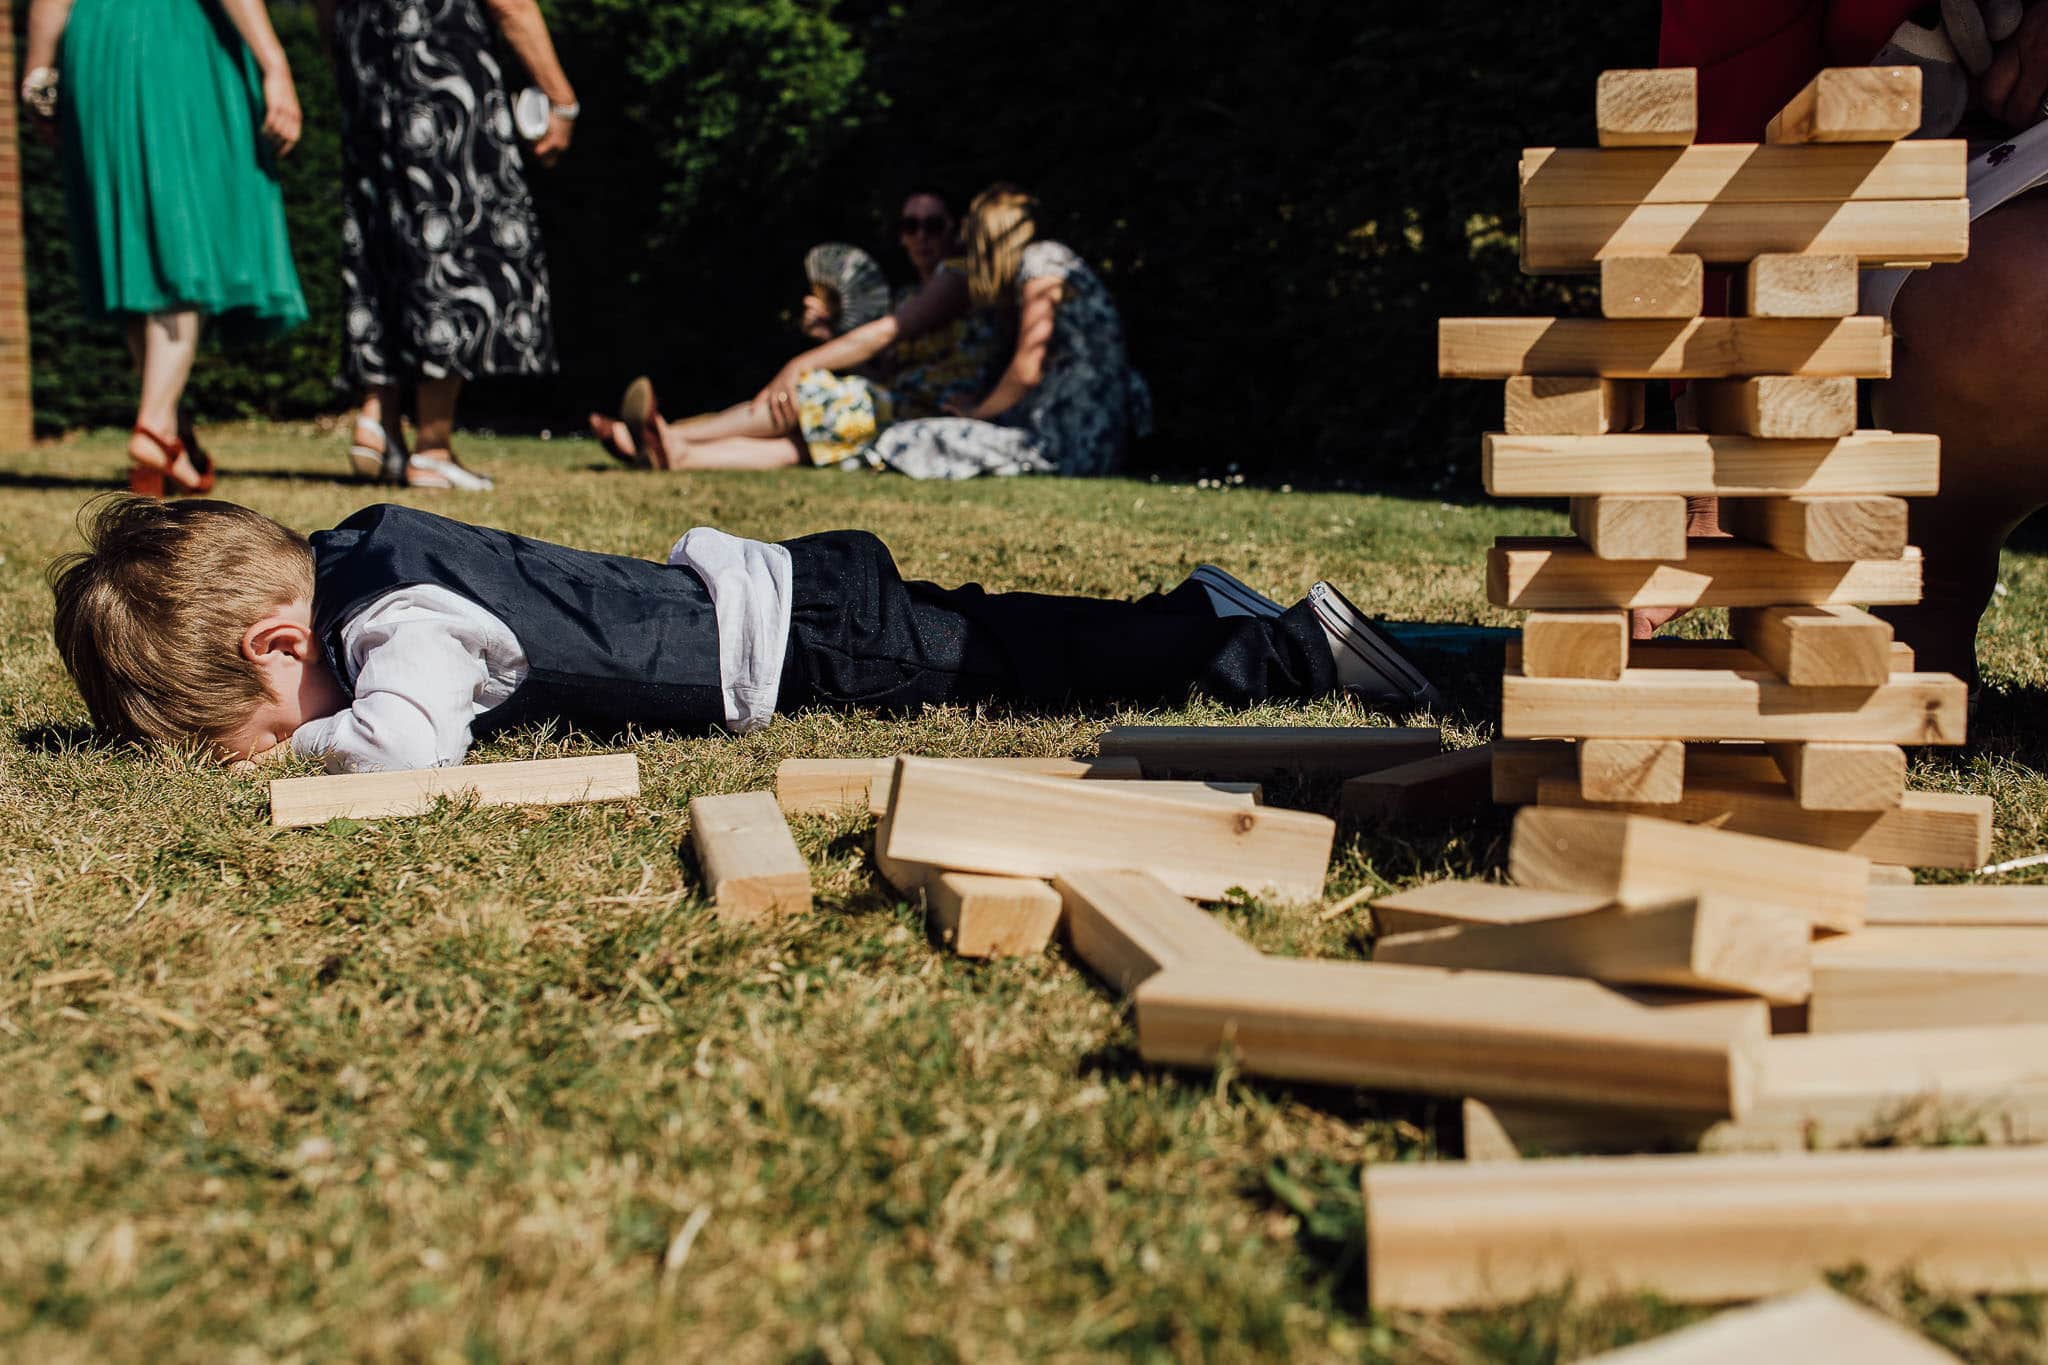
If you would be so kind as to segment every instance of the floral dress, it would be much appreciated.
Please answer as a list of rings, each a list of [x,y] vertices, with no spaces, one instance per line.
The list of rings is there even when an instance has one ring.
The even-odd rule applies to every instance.
[[[1058,241],[1037,241],[1025,247],[1017,281],[1018,294],[1031,279],[1056,278],[1065,282],[1040,384],[1010,410],[991,421],[946,416],[898,422],[881,434],[870,456],[871,461],[916,478],[962,479],[987,474],[1051,473],[1100,476],[1120,469],[1132,435],[1149,435],[1151,423],[1150,391],[1128,361],[1120,318],[1105,285],[1077,255]]]

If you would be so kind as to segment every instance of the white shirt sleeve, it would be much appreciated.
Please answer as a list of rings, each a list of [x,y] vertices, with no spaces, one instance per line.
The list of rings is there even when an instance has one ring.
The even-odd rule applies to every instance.
[[[727,726],[736,734],[747,734],[765,726],[774,718],[791,627],[794,561],[785,546],[743,539],[707,526],[690,530],[671,549],[667,562],[694,571],[706,585],[712,599],[718,640],[722,698]]]

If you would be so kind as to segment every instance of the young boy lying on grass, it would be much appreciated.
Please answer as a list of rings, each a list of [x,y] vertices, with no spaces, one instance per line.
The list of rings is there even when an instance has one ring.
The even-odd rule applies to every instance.
[[[769,545],[698,527],[678,541],[665,564],[571,549],[398,506],[371,506],[309,539],[251,510],[222,501],[118,499],[89,510],[85,550],[52,563],[56,644],[97,726],[117,738],[204,743],[230,762],[318,754],[332,771],[403,769],[460,763],[475,735],[551,719],[601,734],[639,728],[751,731],[781,712],[812,705],[913,709],[925,703],[1003,702],[1050,708],[1100,701],[1180,702],[1194,689],[1233,705],[1351,690],[1379,701],[1429,705],[1435,690],[1327,583],[1289,610],[1206,564],[1177,589],[1132,603],[904,582],[884,545],[870,533],[840,530]]]

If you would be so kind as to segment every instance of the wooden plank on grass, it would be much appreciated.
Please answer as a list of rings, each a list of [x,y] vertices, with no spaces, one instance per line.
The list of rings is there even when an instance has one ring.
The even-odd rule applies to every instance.
[[[1886,321],[1872,316],[1829,320],[1793,319],[1699,318],[1688,321],[1493,317],[1440,319],[1438,339],[1439,376],[1448,378],[1503,379],[1518,375],[1599,376],[1618,378],[1722,378],[1774,374],[1884,378],[1891,374],[1891,338]]]
[[[1676,495],[1641,495],[1620,494],[1572,498],[1570,506],[1571,530],[1594,555],[1605,560],[1683,559],[1687,551],[1688,512],[1686,499]]]
[[[1512,926],[1589,913],[1609,907],[1613,902],[1604,896],[1542,890],[1484,882],[1455,880],[1440,882],[1392,893],[1371,902],[1376,932],[1386,936],[1457,926]]]
[[[2010,886],[1971,884],[1961,885],[1875,887],[1871,890],[1867,922],[1872,925],[1904,926],[2048,927],[2048,887],[2037,885]]]
[[[1616,908],[1516,925],[1448,927],[1382,938],[1375,944],[1373,962],[1584,977],[1615,984],[1653,986],[1757,996],[1773,1003],[1798,1003],[1811,994],[1810,925],[1804,916],[1707,891],[1701,895],[1641,909]]]
[[[1611,318],[1689,318],[1701,314],[1704,297],[1704,264],[1697,255],[1681,254],[1639,256],[1611,256],[1600,261],[1600,299],[1602,315]]]
[[[1879,67],[1841,67],[1821,69],[1767,124],[1765,140],[1775,144],[1847,143],[1890,143],[1911,137],[1921,122],[1922,71],[1914,65]]]
[[[1799,914],[1815,927],[1844,932],[1858,928],[1868,891],[1867,860],[1855,855],[1668,820],[1593,810],[1525,806],[1516,814],[1510,854],[1510,875],[1518,885],[1604,896],[1627,908],[1646,908],[1697,895],[1705,888],[1753,904]]]
[[[777,798],[786,813],[835,813],[851,804],[864,805],[877,817],[886,808],[894,767],[894,756],[877,758],[785,759],[777,766]],[[942,762],[968,764],[1049,777],[1108,779],[1134,779],[1142,776],[1136,760],[1111,758],[1077,759],[1058,757],[972,757],[935,759]]]
[[[1900,557],[1907,547],[1908,505],[1901,498],[1881,496],[1801,496],[1783,498],[1724,500],[1719,507],[1721,528],[1733,535],[1770,546],[1783,553],[1809,560],[1836,562]]]
[[[1814,945],[1814,994],[1809,1009],[1809,1032],[1825,1033],[2048,1022],[2048,929],[2030,927],[1886,926],[1867,929]]]
[[[1066,933],[1075,953],[1118,994],[1128,994],[1159,971],[1192,962],[1250,963],[1261,960],[1261,954],[1231,929],[1148,873],[1125,870],[1100,870],[1065,874],[1055,884],[1064,904]]]
[[[1893,636],[1891,624],[1855,606],[1835,604],[1807,606],[1764,606],[1732,611],[1730,621],[1733,637],[1791,685],[1807,687],[1879,686],[1891,678],[1890,647]]]
[[[811,908],[810,868],[792,838],[782,811],[773,794],[766,791],[695,797],[689,804],[690,831],[704,881],[721,920],[755,920],[769,915],[807,911]]]
[[[1669,1334],[1588,1359],[1584,1365],[1725,1365],[1732,1361],[1776,1362],[1852,1360],[1861,1365],[1958,1365],[1957,1358],[1909,1328],[1825,1288],[1815,1288],[1760,1304],[1723,1312],[1707,1320]]]
[[[1619,680],[1629,660],[1630,622],[1626,611],[1587,611],[1583,612],[1531,612],[1524,621],[1519,648],[1520,667],[1531,676]]]
[[[1683,794],[1686,771],[1686,745],[1681,740],[1589,739],[1577,741],[1579,790],[1588,802],[1623,802],[1650,805],[1675,804]]]
[[[1901,559],[1826,563],[1801,560],[1764,547],[1718,538],[1693,538],[1683,561],[1633,561],[1601,559],[1572,538],[1527,537],[1495,544],[1488,555],[1488,597],[1493,605],[1514,609],[1573,609],[1671,607],[1767,607],[1787,603],[1809,605],[1917,603],[1921,595],[1921,557],[1912,549]]]
[[[1349,779],[1342,786],[1342,809],[1349,818],[1370,820],[1444,819],[1484,810],[1491,802],[1491,752],[1487,745],[1448,752]]]
[[[1891,145],[1851,144],[1799,147],[1764,144],[1699,144],[1681,149],[1524,148],[1519,165],[1521,205],[1737,202],[1774,203],[1804,201],[1955,199],[1967,194],[1968,146],[1963,140],[1912,140]]]
[[[1697,129],[1697,70],[1675,67],[1602,71],[1596,81],[1596,128],[1601,147],[1682,147],[1694,142]]]
[[[1521,221],[1521,262],[1526,273],[1539,274],[1594,273],[1606,259],[1684,252],[1714,264],[1740,263],[1764,253],[1810,252],[1851,256],[1867,268],[1958,261],[1968,255],[1969,201],[1958,199],[1761,204],[1731,203],[1559,206],[1525,208]]]
[[[1763,253],[1752,259],[1742,268],[1740,292],[1743,314],[1756,317],[1835,317],[1855,314],[1859,308],[1858,260],[1849,254]]]
[[[1434,1311],[1508,1303],[1569,1287],[1589,1299],[1644,1291],[1677,1302],[1721,1302],[1806,1288],[1828,1271],[1861,1264],[1880,1282],[1906,1272],[1936,1293],[1974,1293],[2030,1290],[2048,1276],[2048,1240],[2039,1233],[2048,1214],[2048,1151],[1937,1149],[1766,1155],[1596,1157],[1521,1163],[1372,1163],[1364,1172],[1369,1303],[1374,1310]]]
[[[1785,742],[1769,746],[1796,803],[1805,810],[1881,812],[1901,806],[1906,794],[1906,759],[1903,749],[1896,745],[1836,741],[1832,742]]]
[[[1677,803],[1660,805],[1614,805],[1609,808],[1856,854],[1874,862],[1915,867],[1975,868],[1989,855],[1993,803],[1989,797],[1943,792],[1905,792],[1896,806],[1875,811],[1802,808],[1787,785],[1690,779]],[[1574,779],[1554,776],[1540,780],[1538,800],[1545,806],[1571,807],[1587,805]]]
[[[1453,1096],[1476,1093],[1597,1103],[1632,1102],[1727,1115],[1747,1109],[1767,1011],[1759,1000],[1728,1000],[1652,1005],[1592,982],[1567,978],[1268,957],[1257,963],[1199,963],[1173,967],[1151,978],[1135,992],[1139,1053],[1149,1062],[1212,1068],[1228,1046],[1237,1071],[1274,1078]]]
[[[1181,895],[1216,900],[1236,887],[1305,902],[1319,897],[1334,835],[1334,822],[1320,815],[1261,807],[1233,808],[1172,798],[1125,795],[1119,783],[1076,783],[935,764],[900,758],[883,855],[896,860],[999,875],[1053,878],[1071,871],[1129,867],[1152,872]]]
[[[1247,779],[1266,777],[1347,777],[1414,761],[1442,751],[1441,731],[1432,727],[1122,726],[1104,731],[1097,744],[1103,756],[1137,760],[1148,777]]]
[[[1856,380],[1837,377],[1764,376],[1750,379],[1704,380],[1688,385],[1686,392],[1693,424],[1705,433],[1775,439],[1828,440],[1849,436],[1854,430],[1857,416]]]
[[[933,929],[940,941],[961,956],[976,958],[1035,955],[1045,950],[1059,922],[1062,900],[1049,884],[1040,880],[943,871],[926,883],[927,905]]]
[[[1503,676],[1502,734],[1509,739],[1534,739],[1564,735],[1603,738],[1689,738],[1709,733],[1733,740],[1831,740],[1954,745],[1965,742],[1967,694],[1961,681],[1946,673],[1894,673],[1882,687],[1797,687],[1772,674],[1713,669],[1631,667],[1618,682],[1557,678],[1531,678],[1512,671]]]
[[[1513,376],[1504,382],[1504,430],[1511,434],[1601,434],[1639,429],[1644,421],[1645,386],[1643,382],[1582,377]]]
[[[1513,436],[1489,433],[1483,440],[1483,481],[1494,496],[1575,497],[1605,494],[1776,497],[1805,493],[1931,494],[1939,490],[1939,439],[1933,436],[1862,431],[1830,440],[1799,441],[1684,432],[1648,432],[1590,436]]]
[[[274,827],[299,827],[338,818],[362,820],[423,814],[439,799],[473,797],[479,805],[553,805],[638,797],[640,768],[633,753],[581,757],[474,764],[437,768],[278,779],[270,782],[271,822]]]

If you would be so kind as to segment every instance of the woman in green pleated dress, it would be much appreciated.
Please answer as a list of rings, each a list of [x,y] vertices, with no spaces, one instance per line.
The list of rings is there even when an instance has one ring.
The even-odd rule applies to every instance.
[[[301,115],[288,62],[261,0],[31,0],[23,97],[31,113],[59,130],[81,297],[89,313],[120,318],[142,382],[137,417],[128,446],[131,488],[140,493],[203,492],[213,487],[213,468],[178,415],[203,320],[213,316],[254,335],[284,330],[306,319],[306,309],[290,254],[275,159],[298,141]]]

